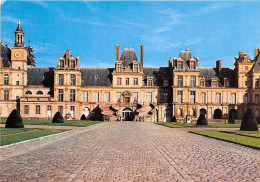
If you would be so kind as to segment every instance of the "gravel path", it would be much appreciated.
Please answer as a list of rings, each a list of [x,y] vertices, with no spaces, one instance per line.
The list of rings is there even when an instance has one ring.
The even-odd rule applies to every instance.
[[[255,181],[260,182],[260,151],[234,144],[204,137],[189,133],[185,130],[181,129],[173,129],[151,123],[124,122],[110,123],[108,122],[87,127],[83,130],[71,130],[79,132],[57,140],[51,141],[43,146],[35,149],[26,151],[22,154],[8,157],[2,160],[0,166],[0,181]]]

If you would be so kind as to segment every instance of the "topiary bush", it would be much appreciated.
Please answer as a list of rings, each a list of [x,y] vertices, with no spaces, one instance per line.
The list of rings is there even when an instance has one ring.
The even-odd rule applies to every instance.
[[[15,109],[10,113],[10,114],[7,119],[6,122],[5,128],[24,128],[23,120],[22,119],[19,112]]]
[[[174,114],[172,122],[177,122],[176,116]]]
[[[197,121],[196,125],[208,125],[207,119],[205,118],[205,114],[203,113],[201,113]]]
[[[56,112],[56,113],[53,118],[52,123],[64,123],[64,119],[61,113],[60,112]]]
[[[247,109],[247,110],[242,121],[240,128],[241,131],[258,131],[258,126],[257,121],[254,115],[252,110],[251,109]]]
[[[80,120],[87,120],[87,119],[84,113],[83,115],[82,115]]]

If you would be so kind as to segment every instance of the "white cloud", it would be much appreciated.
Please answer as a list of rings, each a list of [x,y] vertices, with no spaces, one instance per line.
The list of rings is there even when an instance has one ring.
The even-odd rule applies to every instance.
[[[125,24],[131,25],[144,28],[148,28],[150,27],[144,24],[133,22],[126,20],[118,18],[114,18]]]
[[[98,12],[100,9],[97,7],[93,6],[91,2],[84,2],[88,9],[94,12]]]
[[[169,21],[167,22],[162,26],[154,30],[155,33],[159,33],[167,31],[172,29],[174,25],[178,25],[183,24],[182,18],[186,15],[184,15],[182,14],[177,11],[170,8],[167,9],[158,11],[156,11],[160,14],[161,14],[165,15],[169,17]]]
[[[210,13],[214,11],[220,10],[226,8],[232,7],[236,5],[234,3],[226,2],[219,2],[221,3],[216,3],[210,4],[199,9],[192,11],[192,13],[190,14],[195,15],[202,15]]]
[[[106,23],[95,21],[91,21],[86,19],[76,18],[70,18],[68,20],[72,21],[70,20],[80,23],[84,23],[91,24],[99,26],[105,26],[106,24]]]
[[[16,18],[14,18],[10,16],[2,16],[1,19],[3,22],[9,22],[13,23],[18,24],[18,19]]]
[[[41,0],[36,0],[32,1],[27,1],[35,4],[36,4],[42,7],[47,9],[48,8],[48,4],[45,2]]]

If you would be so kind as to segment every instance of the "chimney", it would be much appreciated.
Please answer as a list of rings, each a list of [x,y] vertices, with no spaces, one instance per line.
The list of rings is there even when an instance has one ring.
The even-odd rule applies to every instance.
[[[255,59],[257,57],[260,52],[260,48],[255,48]]]
[[[68,49],[66,49],[66,58],[68,59],[70,54],[70,50]]]
[[[143,71],[143,47],[145,46],[141,45],[141,67]]]
[[[172,62],[173,64],[173,62],[171,58],[169,60],[169,67],[172,68],[173,66]]]
[[[186,49],[186,51],[190,51],[190,49]]]
[[[220,78],[221,76],[221,63],[222,59],[221,61],[220,59],[216,61],[216,68],[217,74]]]
[[[117,43],[116,48],[116,61],[119,60],[119,45]]]

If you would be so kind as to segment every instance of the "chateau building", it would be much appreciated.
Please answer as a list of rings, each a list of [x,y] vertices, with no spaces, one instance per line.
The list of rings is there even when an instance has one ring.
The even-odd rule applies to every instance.
[[[167,67],[143,67],[143,52],[145,47],[141,46],[141,54],[139,60],[133,49],[124,49],[120,57],[119,45],[116,45],[115,56],[115,68],[80,68],[80,58],[73,56],[69,49],[57,61],[57,68],[40,68],[34,67],[26,49],[24,45],[24,35],[20,21],[15,32],[15,45],[11,48],[1,42],[0,77],[0,118],[6,118],[13,109],[18,109],[23,118],[51,119],[57,111],[61,112],[65,118],[78,120],[84,114],[87,118],[97,120],[118,121],[125,120],[157,122],[172,121],[174,115],[179,122],[190,122],[197,119],[200,113],[204,112],[209,120],[228,119],[231,114],[238,119],[243,118],[246,108],[250,106],[258,119],[260,110],[259,102],[260,88],[259,82],[260,74],[260,48],[255,49],[255,56],[253,60],[245,53],[241,51],[235,59],[235,68],[222,68],[220,60],[216,60],[216,68],[199,68],[199,59],[192,56],[190,50],[182,51],[177,58],[171,58]]]

